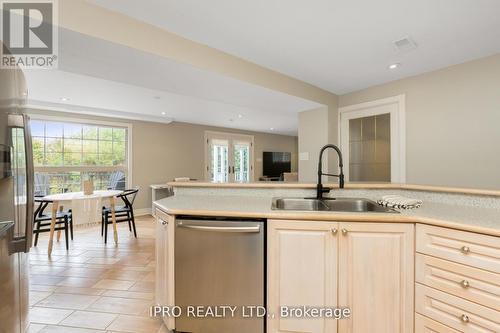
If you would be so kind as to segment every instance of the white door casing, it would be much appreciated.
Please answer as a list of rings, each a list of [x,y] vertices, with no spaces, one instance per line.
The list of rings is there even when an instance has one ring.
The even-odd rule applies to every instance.
[[[391,153],[391,182],[396,183],[406,183],[406,127],[405,94],[395,96],[339,108],[339,140],[340,146],[344,159],[344,172],[346,177],[346,181],[349,181],[349,120],[390,113]]]

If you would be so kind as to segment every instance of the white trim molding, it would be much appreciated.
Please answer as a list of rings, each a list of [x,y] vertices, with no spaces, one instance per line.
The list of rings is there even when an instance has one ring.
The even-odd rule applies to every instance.
[[[399,95],[344,107],[339,108],[338,117],[338,127],[340,148],[344,157],[345,172],[347,181],[349,180],[349,138],[348,123],[350,119],[354,119],[388,113],[378,107],[393,104],[397,106],[394,110],[390,112],[391,142],[391,182],[398,183],[406,183],[406,121],[405,94]]]

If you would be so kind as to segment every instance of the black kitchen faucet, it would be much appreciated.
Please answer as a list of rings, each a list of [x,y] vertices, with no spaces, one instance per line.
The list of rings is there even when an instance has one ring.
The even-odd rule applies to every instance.
[[[316,199],[323,199],[323,193],[328,193],[330,190],[330,188],[324,188],[322,184],[322,177],[323,175],[335,177],[339,177],[339,188],[344,188],[343,160],[341,151],[336,145],[328,144],[321,148],[319,156],[318,169],[318,175],[317,192]],[[334,174],[324,173],[322,171],[322,159],[324,151],[329,148],[332,148],[337,152],[339,161],[339,166],[340,172],[338,175]]]

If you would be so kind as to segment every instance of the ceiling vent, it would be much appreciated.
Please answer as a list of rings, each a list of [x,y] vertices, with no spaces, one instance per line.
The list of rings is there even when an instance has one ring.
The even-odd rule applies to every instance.
[[[396,49],[400,52],[408,52],[417,48],[417,44],[415,43],[411,37],[407,36],[393,42],[394,45]]]

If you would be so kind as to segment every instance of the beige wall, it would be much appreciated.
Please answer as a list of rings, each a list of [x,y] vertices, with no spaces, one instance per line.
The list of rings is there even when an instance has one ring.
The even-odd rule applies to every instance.
[[[321,147],[328,143],[329,138],[328,113],[328,109],[325,107],[299,113],[298,144],[299,158],[298,162],[299,166],[299,181],[306,182],[317,182],[317,176],[318,158]],[[328,159],[325,157],[323,162],[324,170],[328,170]],[[300,155],[304,155],[301,160]]]
[[[339,106],[345,106],[401,94],[406,94],[407,172],[407,183],[486,188],[500,189],[500,54],[493,56],[413,77],[370,88],[341,96],[339,100]]]
[[[204,174],[204,134],[206,130],[254,135],[255,179],[262,175],[262,151],[284,151],[292,153],[292,171],[297,171],[297,137],[237,130],[176,122],[169,124],[124,120],[65,113],[35,110],[28,110],[28,113],[56,116],[122,122],[132,124],[132,168],[133,186],[139,186],[141,190],[136,202],[137,209],[151,207],[151,193],[149,185],[153,184],[164,183],[171,180],[175,177],[189,177],[203,180]]]

